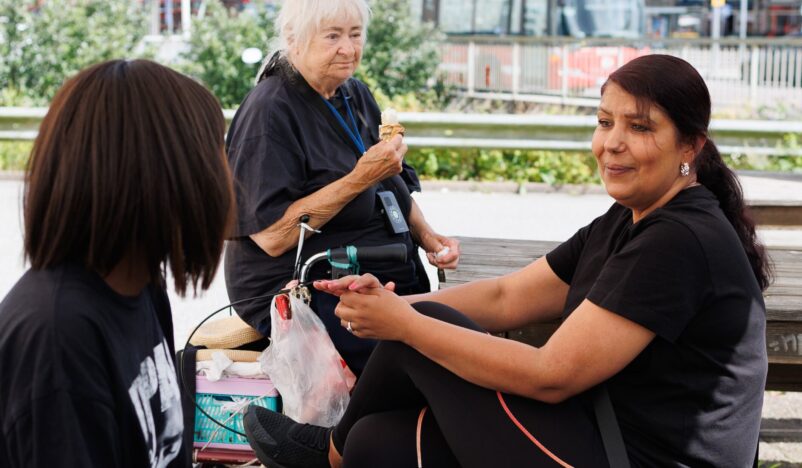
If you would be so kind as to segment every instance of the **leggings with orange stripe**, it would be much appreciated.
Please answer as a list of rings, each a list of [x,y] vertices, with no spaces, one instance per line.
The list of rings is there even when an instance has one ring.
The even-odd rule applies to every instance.
[[[555,405],[513,395],[503,394],[469,383],[400,342],[382,342],[373,352],[359,381],[343,418],[333,431],[334,445],[343,456],[344,468],[377,467],[554,467],[565,466],[588,467],[608,467],[607,461],[590,400],[580,395]],[[481,331],[480,327],[454,309],[431,301],[414,305],[418,311],[435,318],[467,328]],[[419,426],[421,410],[426,407],[422,420]]]

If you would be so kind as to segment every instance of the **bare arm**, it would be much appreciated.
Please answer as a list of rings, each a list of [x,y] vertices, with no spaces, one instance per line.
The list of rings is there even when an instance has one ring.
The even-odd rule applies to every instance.
[[[622,369],[640,353],[654,337],[654,333],[635,323],[586,300],[580,305],[542,348],[536,348],[526,344],[466,329],[419,314],[405,301],[386,289],[373,288],[358,292],[344,293],[335,313],[344,321],[352,321],[357,336],[402,341],[464,379],[481,386],[552,403],[558,402],[583,391],[607,379]]]
[[[253,241],[269,255],[275,257],[283,254],[297,245],[299,233],[298,222],[302,215],[309,215],[308,224],[316,229],[324,225],[340,212],[344,206],[365,190],[376,183],[401,172],[403,158],[407,148],[399,135],[388,142],[380,142],[369,149],[358,161],[354,169],[348,174],[313,193],[292,203],[280,219],[265,229],[250,236]]]
[[[542,348],[536,348],[523,343],[474,332],[421,315],[412,324],[404,342],[463,378],[478,385],[553,403],[558,402],[586,390],[618,373],[641,352],[654,337],[654,333],[612,312],[601,308],[586,300],[571,315]]]

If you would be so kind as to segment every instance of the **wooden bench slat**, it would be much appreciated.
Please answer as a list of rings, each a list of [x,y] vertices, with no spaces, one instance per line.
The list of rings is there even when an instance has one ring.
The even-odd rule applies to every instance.
[[[758,225],[781,226],[798,226],[802,225],[802,206],[800,206],[798,201],[767,201],[765,202],[751,202],[750,208],[753,218]]]

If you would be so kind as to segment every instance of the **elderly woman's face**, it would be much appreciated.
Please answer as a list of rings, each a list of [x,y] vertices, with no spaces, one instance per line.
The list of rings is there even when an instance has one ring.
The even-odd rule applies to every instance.
[[[592,140],[592,150],[596,158],[600,175],[608,193],[621,204],[633,210],[635,221],[639,219],[638,214],[663,205],[677,192],[671,189],[683,186],[685,182],[680,174],[680,163],[693,161],[693,145],[680,143],[675,125],[667,115],[655,105],[649,106],[648,116],[639,114],[636,98],[615,84],[609,82],[602,97],[598,113],[598,124]]]
[[[308,81],[334,87],[338,86],[352,76],[360,63],[363,45],[362,24],[358,19],[348,18],[325,23],[316,32],[312,37],[306,50],[299,51],[294,63]]]

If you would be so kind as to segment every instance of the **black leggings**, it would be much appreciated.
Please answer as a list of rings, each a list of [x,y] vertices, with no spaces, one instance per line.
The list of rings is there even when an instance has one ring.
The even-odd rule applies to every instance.
[[[429,406],[423,417],[421,436],[422,467],[500,467],[561,466],[555,458],[570,466],[585,467],[608,467],[606,457],[589,398],[578,396],[557,404],[549,404],[518,396],[503,394],[469,383],[400,342],[381,342],[374,351],[354,391],[350,404],[333,434],[334,445],[343,456],[344,468],[375,467],[417,467],[416,430],[421,409]],[[481,330],[476,324],[455,310],[437,303],[425,302],[414,305],[418,311],[429,316],[470,329]],[[513,421],[502,405],[501,397],[512,414],[542,447],[535,444]]]

